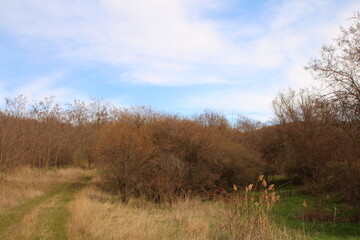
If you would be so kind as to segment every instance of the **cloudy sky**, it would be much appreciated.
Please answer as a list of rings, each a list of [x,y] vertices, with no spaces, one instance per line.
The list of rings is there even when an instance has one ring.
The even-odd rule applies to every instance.
[[[231,118],[240,113],[259,120],[267,120],[272,116],[271,101],[279,90],[289,87],[297,88],[307,86],[314,82],[303,68],[311,58],[317,57],[322,44],[331,42],[339,33],[339,25],[348,26],[354,13],[360,10],[360,1],[354,0],[137,0],[0,0],[0,98],[23,94],[31,100],[41,99],[48,96],[55,96],[58,103],[71,102],[75,99],[87,100],[93,97],[109,100],[118,106],[149,105],[164,111],[189,115],[208,109],[221,112]]]

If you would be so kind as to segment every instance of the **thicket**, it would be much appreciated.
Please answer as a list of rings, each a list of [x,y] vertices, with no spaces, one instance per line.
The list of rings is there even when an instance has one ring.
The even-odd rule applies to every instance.
[[[262,162],[258,153],[243,143],[243,133],[229,124],[224,116],[207,110],[202,114],[189,118],[157,112],[148,107],[141,106],[128,109],[116,108],[109,103],[96,100],[89,103],[78,101],[61,108],[51,97],[29,105],[23,96],[19,96],[13,99],[6,99],[3,107],[0,111],[0,165],[1,171],[7,171],[22,165],[28,165],[46,170],[51,167],[78,166],[97,167],[102,171],[104,178],[108,185],[121,196],[122,201],[126,202],[131,197],[145,197],[154,201],[164,201],[171,202],[174,197],[191,195],[202,189],[210,189],[216,186],[222,186],[230,188],[233,184],[245,184],[253,179],[262,172]]]
[[[98,124],[98,120],[102,118],[100,110],[96,108],[100,101],[94,101],[85,106],[85,103],[77,101],[68,105],[66,109],[61,108],[60,105],[54,102],[54,98],[49,98],[30,104],[24,96],[20,95],[12,99],[6,98],[1,106],[0,113],[0,172],[7,171],[23,165],[27,165],[45,170],[51,167],[56,167],[72,165],[80,166],[86,163],[91,164],[91,146],[93,145],[94,137]]]

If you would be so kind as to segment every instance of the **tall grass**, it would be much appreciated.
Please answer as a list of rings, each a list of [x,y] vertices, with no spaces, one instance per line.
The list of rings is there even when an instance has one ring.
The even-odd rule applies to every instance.
[[[218,214],[219,209],[213,208],[209,205],[201,204],[200,200],[189,200],[176,203],[170,208],[161,206],[151,203],[138,200],[130,200],[129,204],[112,203],[110,197],[94,188],[88,188],[79,194],[70,207],[72,215],[69,225],[70,235],[76,239],[177,239],[208,239],[210,236],[210,228],[212,219]]]
[[[121,203],[111,195],[102,192],[93,185],[80,192],[70,206],[72,216],[68,226],[71,237],[75,239],[147,239],[151,240],[164,239],[174,239],[178,240],[187,239],[239,239],[252,240],[305,239],[302,235],[274,225],[271,215],[271,206],[279,199],[273,190],[273,186],[265,187],[263,193],[255,193],[247,187],[247,192],[240,193],[240,189],[225,200],[203,201],[195,198],[179,200],[170,206],[166,206],[139,199],[131,199],[128,204]]]
[[[226,211],[225,229],[229,234],[229,239],[260,240],[270,240],[293,239],[305,239],[305,236],[297,232],[287,230],[276,225],[275,226],[274,216],[272,213],[272,209],[276,203],[280,200],[280,196],[276,194],[274,184],[268,186],[264,176],[262,174],[256,183],[246,186],[244,191],[239,190],[235,184],[234,187],[234,193],[230,193],[226,194],[226,203],[225,207]]]

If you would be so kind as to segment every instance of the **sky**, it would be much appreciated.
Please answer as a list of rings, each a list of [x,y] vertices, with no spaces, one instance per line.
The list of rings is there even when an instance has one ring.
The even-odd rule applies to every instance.
[[[58,103],[69,103],[76,99],[86,101],[92,98],[103,99],[121,107],[149,105],[161,111],[190,116],[205,110],[220,112],[232,120],[239,114],[263,121],[271,120],[272,115],[271,102],[279,91],[291,87],[296,89],[317,84],[304,68],[310,60],[318,57],[321,46],[332,41],[340,32],[340,26],[349,26],[355,13],[360,10],[360,1],[354,0],[150,0],[0,0],[0,99],[23,94],[31,101],[37,101],[53,95]]]

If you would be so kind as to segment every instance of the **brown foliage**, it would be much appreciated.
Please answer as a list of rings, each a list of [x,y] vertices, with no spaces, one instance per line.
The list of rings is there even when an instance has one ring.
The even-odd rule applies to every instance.
[[[136,194],[136,191],[143,192],[146,187],[147,183],[154,175],[154,166],[157,160],[155,156],[155,149],[146,133],[143,129],[137,129],[130,125],[119,121],[120,122],[109,123],[105,124],[99,134],[99,141],[96,148],[99,158],[99,165],[104,170],[104,175],[110,183],[115,185],[117,190],[120,194],[123,202],[126,202],[129,198],[129,196]]]
[[[257,155],[243,146],[236,136],[241,133],[228,127],[219,127],[219,125],[205,125],[200,122],[163,114],[156,114],[141,107],[140,112],[124,111],[117,121],[106,123],[99,133],[99,142],[97,146],[97,152],[99,160],[99,164],[103,169],[106,177],[118,190],[122,196],[126,195],[124,202],[130,196],[138,196],[142,195],[153,200],[171,202],[174,196],[185,196],[190,191],[196,191],[202,187],[211,188],[217,185],[223,185],[230,187],[234,183],[241,183],[250,179],[259,174],[261,167],[260,161]]]
[[[261,162],[256,150],[245,144],[240,131],[231,127],[224,116],[207,110],[193,119],[159,113],[149,107],[143,106],[126,109],[115,108],[106,102],[95,100],[89,103],[78,101],[67,105],[65,110],[55,103],[53,98],[47,98],[29,105],[24,97],[20,96],[13,99],[6,99],[5,109],[0,110],[0,165],[1,171],[6,171],[22,165],[27,165],[45,170],[51,167],[57,167],[73,165],[78,166],[98,167],[102,169],[104,177],[109,185],[120,194],[125,203],[129,198],[142,196],[155,201],[164,201],[171,202],[173,197],[186,195],[203,187],[208,189],[221,185],[231,187],[233,183],[240,184],[254,178],[261,170]]]

